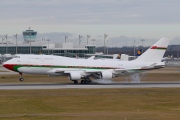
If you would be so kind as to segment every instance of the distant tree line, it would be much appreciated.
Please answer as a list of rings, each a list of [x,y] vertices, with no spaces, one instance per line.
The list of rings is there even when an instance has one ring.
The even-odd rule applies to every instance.
[[[121,47],[109,47],[108,50],[108,54],[127,54],[131,56],[135,55],[134,54],[134,47],[132,46],[125,46]],[[172,56],[178,58],[180,57],[180,45],[169,45],[166,52],[164,56]],[[104,47],[97,47],[96,50],[96,52],[104,52]],[[142,46],[137,46],[139,47],[135,47],[135,54],[139,51],[137,50],[142,50]],[[143,51],[146,51],[150,46],[148,47],[143,47]],[[106,47],[105,51],[106,49],[105,54],[107,54],[107,48]]]

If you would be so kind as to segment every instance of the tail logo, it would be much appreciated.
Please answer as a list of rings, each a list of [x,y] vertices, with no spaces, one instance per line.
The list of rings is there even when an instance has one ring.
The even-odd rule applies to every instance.
[[[153,46],[149,49],[155,49],[162,50],[166,50],[168,48],[164,47]]]

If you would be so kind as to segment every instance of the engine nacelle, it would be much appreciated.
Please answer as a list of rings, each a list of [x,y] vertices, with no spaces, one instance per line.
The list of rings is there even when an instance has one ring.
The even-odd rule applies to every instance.
[[[81,79],[81,74],[77,72],[71,72],[69,75],[69,79],[72,80],[77,80]]]
[[[111,79],[115,76],[111,73],[113,72],[107,71],[103,71],[101,74],[101,78],[104,79]]]

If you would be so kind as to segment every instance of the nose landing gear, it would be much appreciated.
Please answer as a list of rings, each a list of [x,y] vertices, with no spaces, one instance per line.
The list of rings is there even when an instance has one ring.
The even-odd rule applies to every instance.
[[[20,81],[23,81],[25,79],[23,78],[19,78]]]
[[[25,79],[22,77],[22,73],[20,73],[19,72],[20,76],[19,80],[22,81]]]

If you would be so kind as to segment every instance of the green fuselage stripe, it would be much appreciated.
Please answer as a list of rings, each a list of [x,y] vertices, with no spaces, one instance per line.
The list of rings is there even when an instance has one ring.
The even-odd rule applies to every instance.
[[[70,68],[83,69],[90,69],[101,70],[112,69],[116,69],[118,68],[108,67],[96,67],[82,66],[52,66],[46,65],[48,66],[44,65],[43,66],[29,65],[14,65],[13,68],[13,70],[18,72],[18,68],[23,67],[29,67],[33,68],[31,67],[44,68]]]
[[[157,48],[155,49],[162,50],[166,50],[168,48]]]

